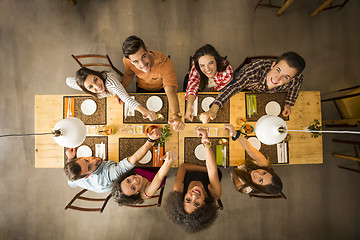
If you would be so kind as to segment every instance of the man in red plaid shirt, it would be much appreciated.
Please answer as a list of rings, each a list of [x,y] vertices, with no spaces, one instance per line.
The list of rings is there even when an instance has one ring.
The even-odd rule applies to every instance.
[[[201,114],[200,118],[203,123],[207,123],[215,118],[218,111],[232,96],[241,91],[266,92],[270,93],[287,91],[288,93],[286,97],[285,105],[282,114],[285,117],[290,115],[292,106],[294,105],[299,93],[302,84],[303,76],[301,73],[305,67],[305,61],[301,56],[294,52],[288,52],[281,55],[276,61],[268,60],[260,60],[252,62],[248,67],[241,72],[224,88],[211,105],[211,107],[208,111]]]

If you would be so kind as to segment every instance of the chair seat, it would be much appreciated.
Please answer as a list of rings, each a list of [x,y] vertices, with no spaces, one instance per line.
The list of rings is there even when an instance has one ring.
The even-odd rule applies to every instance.
[[[337,100],[336,101],[336,102],[340,108],[345,119],[353,119],[360,118],[360,96],[356,96],[354,97]],[[348,93],[351,94],[360,93],[360,88]]]

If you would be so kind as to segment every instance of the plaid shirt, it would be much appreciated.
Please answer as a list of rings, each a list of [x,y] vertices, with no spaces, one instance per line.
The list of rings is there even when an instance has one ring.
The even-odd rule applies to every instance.
[[[228,64],[225,70],[220,72],[217,72],[213,78],[215,84],[216,84],[213,88],[214,90],[219,91],[222,89],[232,80],[233,76],[233,70],[232,65]],[[200,81],[200,75],[198,71],[196,70],[195,65],[193,60],[192,63],[192,67],[189,73],[189,78],[185,96],[187,100],[188,95],[195,95],[195,98],[198,94],[198,92]]]
[[[294,105],[299,93],[302,83],[303,79],[303,75],[296,76],[289,82],[275,88],[268,90],[266,83],[266,74],[270,71],[273,60],[259,60],[253,62],[242,72],[229,84],[224,88],[211,105],[216,104],[221,108],[232,96],[241,91],[266,92],[271,93],[288,91],[286,98],[285,104]]]

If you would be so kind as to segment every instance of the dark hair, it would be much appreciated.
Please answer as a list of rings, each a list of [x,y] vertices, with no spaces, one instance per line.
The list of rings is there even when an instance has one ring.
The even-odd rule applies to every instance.
[[[129,55],[135,54],[141,48],[143,48],[146,52],[146,47],[142,39],[134,35],[133,35],[126,38],[122,45],[122,49],[123,53],[126,58],[129,58]]]
[[[301,73],[305,67],[305,61],[301,56],[294,52],[285,52],[287,53],[283,53],[276,61],[276,63],[280,62],[281,60],[285,60],[289,66],[289,67],[294,68],[298,71],[297,72],[296,76],[300,74],[302,74]]]
[[[200,75],[200,80],[199,91],[203,91],[208,84],[208,78],[200,69],[198,61],[200,57],[207,55],[213,56],[215,59],[218,73],[219,72],[224,71],[229,63],[225,60],[225,58],[220,56],[219,54],[213,46],[209,44],[207,44],[197,50],[193,57],[196,69]]]
[[[134,169],[130,171],[121,176],[116,180],[114,181],[112,191],[112,195],[115,201],[116,202],[120,205],[119,206],[125,205],[136,204],[140,204],[144,202],[144,201],[141,197],[140,193],[139,192],[136,194],[130,196],[126,195],[123,192],[121,188],[121,182],[124,180],[128,177],[134,175],[136,175],[135,169]]]
[[[174,223],[178,224],[183,227],[185,231],[190,233],[194,233],[207,228],[210,227],[217,217],[218,212],[218,208],[216,204],[214,199],[209,195],[205,200],[205,204],[201,207],[190,214],[185,211],[184,206],[184,193],[174,191],[169,193],[164,202],[164,209],[168,218],[172,220]]]
[[[247,187],[251,187],[254,193],[276,194],[280,193],[282,190],[283,185],[281,180],[279,176],[275,173],[271,166],[265,167],[261,167],[257,165],[251,160],[246,159],[245,161],[245,165],[246,169],[240,169],[236,168],[234,169],[235,173],[246,183],[239,189],[239,192],[241,192]],[[264,185],[259,185],[253,182],[250,175],[251,171],[256,170],[258,169],[262,169],[268,171],[272,176],[272,184]]]
[[[88,68],[82,67],[84,68],[80,68],[76,73],[76,81],[78,85],[84,92],[89,94],[95,97],[98,97],[96,93],[91,92],[87,89],[85,88],[84,83],[88,75],[94,75],[98,77],[103,81],[104,87],[105,92],[108,93],[108,91],[106,87],[106,82],[107,72],[105,71],[100,71],[102,72],[96,71]]]
[[[63,169],[66,175],[70,181],[74,181],[82,178],[86,176],[87,175],[81,175],[81,167],[77,162],[78,158],[74,159],[65,164],[65,165]]]

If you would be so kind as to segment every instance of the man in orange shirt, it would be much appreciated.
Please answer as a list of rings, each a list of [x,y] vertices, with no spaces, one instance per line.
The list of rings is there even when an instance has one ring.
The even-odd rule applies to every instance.
[[[122,46],[122,50],[124,54],[123,62],[125,69],[125,73],[122,79],[122,84],[125,88],[129,85],[133,78],[136,74],[136,81],[137,93],[154,93],[165,92],[167,96],[172,113],[169,123],[172,124],[175,131],[182,131],[186,125],[182,121],[177,94],[178,84],[173,62],[165,55],[161,52],[148,50],[143,41],[138,36],[131,36],[126,38]]]

